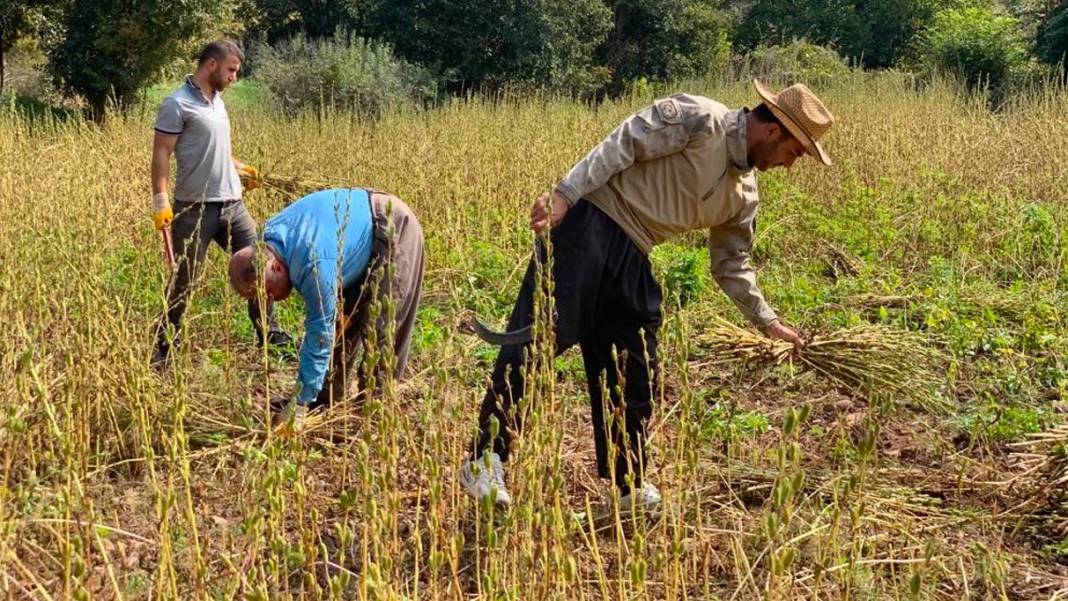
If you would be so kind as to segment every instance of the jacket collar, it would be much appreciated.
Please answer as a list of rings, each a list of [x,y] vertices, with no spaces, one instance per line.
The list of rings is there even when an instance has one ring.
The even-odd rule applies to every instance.
[[[728,113],[725,118],[726,132],[726,140],[728,156],[734,168],[742,172],[750,171],[751,167],[748,162],[747,151],[747,117],[748,109],[742,108]]]

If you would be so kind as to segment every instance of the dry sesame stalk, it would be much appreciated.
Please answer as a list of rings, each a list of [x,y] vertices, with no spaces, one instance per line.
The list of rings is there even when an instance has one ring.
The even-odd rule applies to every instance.
[[[279,192],[287,197],[287,203],[312,192],[339,186],[332,182],[296,176],[286,176],[274,174],[265,174],[260,178],[259,182],[264,189]]]

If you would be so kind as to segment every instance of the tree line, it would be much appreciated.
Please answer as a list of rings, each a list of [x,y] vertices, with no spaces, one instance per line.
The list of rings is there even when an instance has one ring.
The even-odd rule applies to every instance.
[[[870,69],[948,70],[973,85],[1000,85],[1023,73],[1063,69],[1068,48],[1068,0],[879,0],[531,0],[0,0],[0,90],[4,82],[3,55],[19,40],[32,36],[47,55],[47,73],[62,93],[83,98],[94,113],[101,114],[109,100],[121,108],[136,100],[138,92],[181,59],[187,59],[204,40],[220,36],[237,37],[251,52],[249,68],[257,69],[256,56],[280,72],[280,61],[305,59],[307,68],[316,71],[316,53],[327,53],[321,62],[363,60],[363,71],[340,62],[323,75],[359,80],[363,87],[346,95],[359,105],[375,89],[394,84],[412,97],[514,88],[551,91],[590,97],[619,94],[639,81],[665,81],[724,72],[732,56],[803,40],[829,48],[854,65]],[[288,70],[273,87],[287,89],[313,82]]]

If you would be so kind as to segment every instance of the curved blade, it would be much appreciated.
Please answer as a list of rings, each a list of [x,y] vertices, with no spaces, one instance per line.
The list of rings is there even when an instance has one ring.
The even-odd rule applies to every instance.
[[[475,316],[471,316],[468,324],[475,334],[484,341],[497,346],[506,346],[519,345],[529,343],[532,339],[532,326],[529,325],[513,331],[499,332],[491,329],[485,325]]]

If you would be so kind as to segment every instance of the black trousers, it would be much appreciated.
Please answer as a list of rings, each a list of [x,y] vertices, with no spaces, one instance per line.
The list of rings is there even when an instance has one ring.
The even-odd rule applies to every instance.
[[[578,343],[582,351],[589,390],[598,473],[603,478],[614,477],[615,483],[626,491],[626,475],[631,472],[636,486],[640,484],[645,461],[646,427],[659,374],[657,359],[657,333],[661,320],[662,292],[652,273],[649,259],[614,221],[588,201],[581,200],[568,211],[560,225],[552,231],[556,350],[559,354]],[[479,417],[480,432],[474,458],[491,448],[506,462],[513,437],[522,430],[521,418],[512,408],[525,391],[521,368],[529,352],[529,345],[501,347]],[[510,331],[532,323],[536,265],[530,262],[508,325]],[[500,425],[497,438],[491,437],[490,423],[495,416]],[[603,388],[609,391],[609,405],[605,406]],[[609,441],[617,452],[611,458]],[[619,361],[612,359],[614,348]]]

